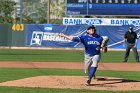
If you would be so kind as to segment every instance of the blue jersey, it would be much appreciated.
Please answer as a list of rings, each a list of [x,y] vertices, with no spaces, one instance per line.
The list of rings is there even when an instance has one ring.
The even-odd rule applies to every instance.
[[[95,55],[99,55],[100,54],[100,50],[101,44],[103,40],[103,38],[99,35],[92,36],[88,34],[86,35],[85,35],[78,37],[73,37],[72,41],[76,42],[80,42],[83,43],[84,47],[85,45],[85,53],[91,56]]]

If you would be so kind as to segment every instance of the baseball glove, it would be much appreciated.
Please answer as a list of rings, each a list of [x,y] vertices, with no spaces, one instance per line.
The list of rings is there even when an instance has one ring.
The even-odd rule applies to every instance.
[[[102,36],[103,40],[101,46],[102,47],[106,47],[107,45],[107,41],[108,43],[109,39],[107,36]]]
[[[106,53],[108,49],[107,48],[107,43],[109,40],[110,39],[106,36],[102,36],[103,38],[103,40],[101,46],[103,52]]]

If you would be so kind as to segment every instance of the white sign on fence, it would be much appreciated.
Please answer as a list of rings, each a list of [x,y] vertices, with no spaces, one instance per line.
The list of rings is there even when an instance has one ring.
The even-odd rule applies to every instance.
[[[84,24],[93,25],[114,25],[112,26],[116,25],[115,26],[125,25],[129,25],[140,26],[140,19],[122,19],[108,18],[63,18],[63,24],[66,25],[80,25]]]

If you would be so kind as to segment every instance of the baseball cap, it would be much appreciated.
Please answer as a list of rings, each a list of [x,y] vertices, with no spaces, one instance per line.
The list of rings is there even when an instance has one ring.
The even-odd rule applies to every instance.
[[[130,30],[133,30],[133,27],[129,27]]]
[[[90,26],[87,30],[92,29],[96,29],[94,25]]]

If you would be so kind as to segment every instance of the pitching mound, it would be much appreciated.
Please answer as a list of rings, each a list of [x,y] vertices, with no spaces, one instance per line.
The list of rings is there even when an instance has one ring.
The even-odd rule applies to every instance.
[[[97,79],[92,80],[91,85],[92,86],[85,86],[85,84],[84,84],[86,80],[86,78],[82,76],[39,76],[35,77],[28,78],[17,80],[11,81],[0,83],[0,86],[9,86],[26,87],[33,87],[50,88],[63,88],[78,89],[82,89],[99,90],[122,90],[120,91],[125,90],[140,90],[140,82],[136,81],[120,79],[121,78],[112,78],[108,77],[104,78],[97,77]]]

